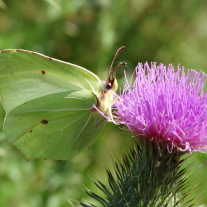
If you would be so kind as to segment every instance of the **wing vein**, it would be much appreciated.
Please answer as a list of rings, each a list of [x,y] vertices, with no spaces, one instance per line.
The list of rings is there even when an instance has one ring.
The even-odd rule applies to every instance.
[[[71,145],[69,150],[72,149],[71,148],[80,136],[83,131],[91,118],[92,114],[91,113],[86,122],[80,131],[76,138]],[[68,154],[69,152],[68,150]]]

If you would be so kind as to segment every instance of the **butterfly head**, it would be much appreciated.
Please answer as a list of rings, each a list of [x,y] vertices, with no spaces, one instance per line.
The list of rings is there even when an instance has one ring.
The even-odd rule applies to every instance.
[[[114,76],[112,79],[109,79],[105,81],[102,81],[103,93],[107,93],[110,89],[111,90],[114,92],[118,89],[118,85],[117,80]]]
[[[126,65],[128,63],[122,62],[120,62],[117,66],[113,68],[114,62],[116,58],[120,51],[124,49],[125,47],[123,46],[121,47],[117,50],[110,66],[110,69],[109,69],[107,78],[104,84],[103,85],[103,90],[105,93],[110,90],[114,91],[114,92],[118,89],[118,85],[117,81],[115,77],[113,77],[113,74],[116,69],[122,65]]]
[[[122,65],[126,65],[125,61],[120,63],[115,67],[113,69],[113,65],[116,58],[118,54],[121,50],[125,48],[124,46],[120,48],[119,48],[116,53],[112,62],[109,70],[108,75],[105,81],[102,81],[103,92],[101,98],[99,99],[99,103],[97,108],[108,117],[107,119],[114,122],[113,117],[111,110],[112,105],[116,102],[116,99],[114,99],[114,94],[117,89],[118,89],[118,85],[116,77],[113,77],[113,74],[116,69],[120,66]]]

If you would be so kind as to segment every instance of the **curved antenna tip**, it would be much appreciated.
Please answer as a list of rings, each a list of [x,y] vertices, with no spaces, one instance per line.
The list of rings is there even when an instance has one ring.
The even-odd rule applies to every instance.
[[[119,48],[116,52],[114,57],[110,66],[110,68],[108,72],[108,79],[113,72],[114,71],[116,70],[112,70],[113,65],[115,60],[117,56],[121,50],[125,49],[125,46],[123,46]],[[120,66],[120,65],[119,64],[119,66]],[[117,68],[117,67],[116,66],[116,68]]]
[[[125,46],[123,46],[119,48],[116,53],[118,53],[122,50],[125,49]]]

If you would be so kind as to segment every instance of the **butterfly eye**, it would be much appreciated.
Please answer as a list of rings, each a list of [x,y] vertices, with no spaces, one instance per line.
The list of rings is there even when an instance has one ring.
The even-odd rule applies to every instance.
[[[106,89],[109,90],[112,88],[112,84],[111,83],[107,83],[106,85]]]

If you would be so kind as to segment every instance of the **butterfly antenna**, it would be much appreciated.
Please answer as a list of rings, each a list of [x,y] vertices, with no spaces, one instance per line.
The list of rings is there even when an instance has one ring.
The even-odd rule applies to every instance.
[[[113,75],[113,73],[116,69],[122,65],[127,65],[127,63],[125,62],[121,62],[110,72],[108,77],[111,77],[109,76]]]
[[[124,46],[123,46],[119,48],[116,52],[111,64],[110,67],[108,74],[108,78],[109,78],[111,74],[116,70],[114,69],[112,69],[112,68],[114,64],[114,62],[116,58],[120,52],[122,50],[126,47]],[[118,68],[120,65],[119,63],[119,65]],[[122,63],[121,65],[123,65]],[[116,68],[117,70],[117,67]]]

